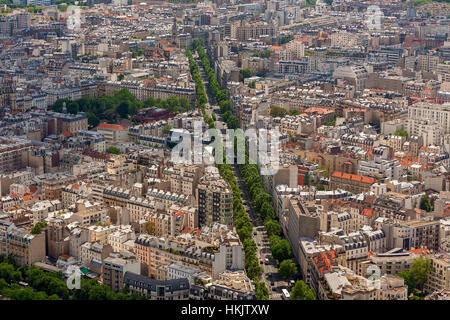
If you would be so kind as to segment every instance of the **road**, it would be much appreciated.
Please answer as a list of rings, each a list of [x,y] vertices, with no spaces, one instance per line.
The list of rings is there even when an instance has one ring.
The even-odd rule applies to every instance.
[[[233,173],[236,179],[238,186],[241,191],[241,195],[246,211],[248,214],[254,227],[253,232],[253,239],[256,243],[257,249],[256,253],[258,260],[263,262],[261,265],[263,269],[263,273],[262,278],[266,285],[269,291],[269,300],[281,300],[281,288],[287,288],[287,283],[283,281],[279,275],[275,260],[272,256],[270,248],[269,241],[263,222],[260,218],[254,207],[249,194],[248,194],[245,182],[240,173],[239,166],[235,164],[232,167]],[[219,106],[213,106],[210,102],[214,101],[214,98],[210,96],[209,90],[206,90],[207,100],[206,106],[205,110],[210,117],[214,109]],[[199,59],[195,59],[199,67],[199,71],[202,78],[203,85],[208,89],[208,83],[204,69]],[[216,113],[216,126],[222,120],[220,113]]]

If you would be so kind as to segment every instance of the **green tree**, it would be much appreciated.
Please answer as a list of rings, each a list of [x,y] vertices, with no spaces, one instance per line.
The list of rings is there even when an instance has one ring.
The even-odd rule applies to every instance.
[[[296,265],[289,259],[282,261],[278,270],[279,273],[283,278],[288,279],[292,278],[297,272],[298,271]]]
[[[91,112],[87,112],[88,122],[89,125],[93,127],[96,127],[100,123],[100,119],[93,113]]]
[[[172,126],[170,124],[166,124],[163,128],[162,132],[163,132],[164,135],[168,135],[169,134],[171,129],[172,129]]]
[[[269,298],[269,292],[264,282],[256,280],[254,281],[255,289],[255,294],[257,299],[260,300],[268,300]]]
[[[119,74],[118,79],[118,81],[122,81],[124,79],[124,75],[123,74]]]
[[[272,253],[273,257],[279,261],[281,261],[289,259],[292,257],[291,249],[288,241],[284,239],[281,240],[276,242],[272,247]]]
[[[395,135],[399,136],[403,136],[407,138],[405,139],[408,139],[408,133],[407,131],[402,129],[399,129],[395,131],[394,134]]]
[[[253,73],[252,72],[249,68],[245,68],[240,70],[240,76],[241,80],[245,80],[244,79],[252,77]]]
[[[422,196],[420,202],[420,209],[424,210],[428,212],[430,212],[434,209],[433,208],[430,202],[429,196],[426,194]]]
[[[67,112],[71,114],[77,114],[79,110],[79,107],[77,102],[72,101],[67,104]]]
[[[269,219],[265,221],[265,228],[267,233],[269,237],[273,235],[275,235],[279,236],[281,232],[281,228],[278,222],[272,219]]]
[[[411,265],[410,269],[397,273],[401,277],[405,279],[405,283],[408,287],[409,294],[413,294],[418,293],[422,295],[424,294],[424,284],[426,283],[429,274],[432,268],[432,262],[430,258],[419,257],[414,260]]]
[[[316,295],[314,289],[311,288],[301,280],[298,281],[297,280],[291,292],[290,296],[290,300],[316,300]]]
[[[304,184],[305,186],[309,186],[310,184],[310,177],[308,172],[306,172],[304,176]]]
[[[128,101],[123,101],[125,102],[120,103],[116,110],[119,115],[122,117],[120,118],[126,118],[128,117],[130,105],[129,105]]]

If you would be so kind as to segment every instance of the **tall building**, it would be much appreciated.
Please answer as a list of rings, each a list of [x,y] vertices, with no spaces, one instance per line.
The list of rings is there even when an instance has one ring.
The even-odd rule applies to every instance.
[[[103,283],[110,287],[113,290],[117,292],[122,290],[124,287],[124,276],[126,272],[131,272],[137,275],[140,275],[140,263],[133,254],[122,251],[120,254],[116,253],[111,253],[110,256],[103,260],[102,265],[103,274],[102,275]]]
[[[215,222],[229,225],[233,223],[233,193],[228,183],[221,177],[217,167],[210,166],[205,169],[205,174],[199,181],[197,192],[197,198],[199,217],[199,222],[200,226],[209,225]]]

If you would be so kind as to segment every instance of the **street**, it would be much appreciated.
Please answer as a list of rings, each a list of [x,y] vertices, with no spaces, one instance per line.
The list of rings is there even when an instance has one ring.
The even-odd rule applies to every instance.
[[[241,195],[245,209],[249,216],[254,227],[253,232],[253,240],[255,241],[257,248],[256,254],[263,270],[262,279],[265,283],[269,291],[269,300],[280,300],[282,296],[281,289],[283,288],[287,288],[287,283],[280,278],[275,260],[272,256],[268,236],[267,236],[263,222],[259,217],[248,194],[244,179],[241,176],[239,168],[237,164],[233,164],[232,167],[233,173],[236,179],[238,186],[241,191]],[[207,101],[205,109],[208,116],[211,116],[213,109],[218,107],[211,104],[214,99],[210,95],[208,88],[208,83],[204,69],[199,59],[195,59],[199,67],[199,71],[206,91]],[[215,123],[217,128],[218,121],[222,123],[220,113],[216,113],[216,119]]]

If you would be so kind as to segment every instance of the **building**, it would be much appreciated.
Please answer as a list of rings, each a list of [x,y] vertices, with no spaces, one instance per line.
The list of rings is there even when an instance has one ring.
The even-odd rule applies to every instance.
[[[437,291],[446,290],[450,290],[450,258],[448,255],[444,255],[440,254],[441,255],[436,255],[432,257],[432,268],[427,280],[425,284],[425,292],[432,293]]]
[[[27,151],[31,151],[32,146],[30,141],[22,139],[11,137],[0,137],[0,173],[6,174],[7,173],[16,172],[23,168],[23,163],[22,154]]]
[[[107,258],[112,252],[112,247],[108,244],[104,244],[100,242],[86,242],[81,245],[81,256],[79,261],[85,266],[89,266],[93,260],[101,265],[103,260]]]
[[[37,234],[30,234],[26,229],[18,228],[11,222],[3,220],[0,220],[0,254],[5,256],[12,255],[15,262],[19,265],[26,265],[30,266],[36,262],[41,262],[45,260],[46,256],[46,237],[44,232]]]
[[[141,262],[141,270],[143,275],[147,275],[153,278],[157,278],[159,268],[163,265],[169,265],[175,263],[179,263],[189,267],[196,268],[212,277],[213,279],[217,279],[218,275],[225,270],[244,270],[244,255],[242,246],[237,238],[233,239],[223,240],[221,244],[216,246],[208,241],[201,241],[193,237],[190,241],[186,241],[183,236],[160,238],[147,234],[140,234],[135,241],[134,252],[139,258]]]
[[[359,193],[366,192],[370,190],[370,186],[376,182],[375,178],[352,174],[336,171],[331,175],[331,189],[341,189],[349,191],[353,193]]]
[[[450,132],[450,104],[436,104],[421,102],[408,106],[408,120],[429,120],[434,122],[438,124],[443,132]],[[410,134],[413,135],[420,135],[418,134]]]
[[[137,293],[143,296],[150,300],[189,300],[189,293],[190,285],[188,279],[184,278],[180,279],[164,280],[157,280],[141,275],[130,272],[126,272],[124,276],[124,284],[128,286],[129,290],[133,293]]]
[[[100,123],[97,127],[97,133],[103,135],[105,139],[106,145],[109,146],[128,142],[129,140],[128,133],[128,129],[127,128],[120,125],[103,123]]]
[[[221,177],[217,167],[210,166],[205,169],[205,175],[200,179],[197,190],[197,198],[199,222],[199,226],[209,225],[215,222],[231,225],[233,222],[233,193],[228,183]]]

